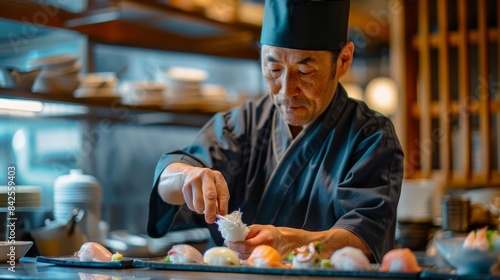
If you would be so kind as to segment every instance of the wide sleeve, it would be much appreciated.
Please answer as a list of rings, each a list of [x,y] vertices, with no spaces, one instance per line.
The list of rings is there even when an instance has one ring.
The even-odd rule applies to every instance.
[[[403,174],[403,153],[392,124],[383,117],[376,117],[369,122],[352,141],[352,153],[348,160],[349,164],[342,181],[338,185],[336,192],[337,199],[334,207],[337,218],[334,228],[344,228],[358,235],[370,248],[376,261],[380,262],[384,254],[394,246],[394,241],[396,218],[396,211],[399,199]]]
[[[198,167],[205,167],[220,171],[228,184],[236,180],[236,177],[242,172],[234,172],[242,169],[242,149],[245,149],[246,137],[251,115],[251,109],[249,103],[245,106],[234,109],[228,112],[216,114],[200,131],[194,142],[190,145],[181,150],[176,151],[163,155],[159,161],[156,168],[154,181],[150,196],[149,213],[147,228],[148,234],[153,237],[160,237],[166,234],[171,227],[177,214],[180,210],[180,206],[172,205],[165,203],[160,197],[158,193],[158,185],[160,176],[164,169],[170,164],[175,162],[179,162]]]

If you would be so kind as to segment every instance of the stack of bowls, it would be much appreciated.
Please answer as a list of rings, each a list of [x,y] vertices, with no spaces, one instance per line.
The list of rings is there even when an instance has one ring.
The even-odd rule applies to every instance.
[[[164,94],[166,87],[166,85],[162,83],[154,81],[137,81],[135,82],[129,82],[123,83],[120,87],[121,101],[123,104],[135,106],[151,106],[162,107],[164,103]]]
[[[201,69],[193,68],[173,67],[164,72],[158,73],[158,80],[167,84],[168,88],[166,92],[165,105],[168,107],[172,107],[176,109],[193,109],[198,108],[200,104],[203,104],[202,84],[208,77],[208,72]]]
[[[70,170],[70,174],[61,176],[56,179],[54,183],[54,217],[56,221],[65,222],[71,217],[74,208],[85,209],[85,214],[82,220],[82,226],[85,232],[91,241],[99,241],[100,235],[99,225],[101,214],[101,204],[102,192],[100,184],[95,177],[88,175],[84,175],[81,170]]]
[[[118,98],[117,85],[118,80],[115,73],[111,72],[101,72],[97,73],[81,74],[79,75],[80,83],[78,89],[74,92],[74,96],[78,98],[100,98],[98,99]]]
[[[79,85],[78,73],[81,69],[81,65],[77,60],[77,56],[65,55],[58,55],[56,56],[52,56],[44,57],[34,60],[29,63],[30,67],[37,68],[41,68],[42,70],[35,81],[32,88],[33,92],[38,92],[52,94],[67,94],[71,95],[75,89],[77,89]]]

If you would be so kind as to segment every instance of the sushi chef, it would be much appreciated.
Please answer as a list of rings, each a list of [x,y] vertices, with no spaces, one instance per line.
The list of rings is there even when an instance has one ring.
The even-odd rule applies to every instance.
[[[183,149],[165,154],[158,163],[150,199],[148,230],[149,236],[160,237],[167,233],[176,217],[189,211],[196,222],[209,228],[216,245],[225,245],[239,253],[240,258],[247,258],[255,247],[262,244],[272,245],[284,256],[292,249],[314,241],[323,242],[323,257],[327,258],[336,250],[346,246],[359,247],[372,261],[380,262],[383,255],[394,246],[396,215],[403,173],[403,153],[391,120],[369,109],[363,102],[350,99],[339,81],[349,70],[354,55],[354,44],[347,40],[349,8],[349,0],[326,1],[314,0],[267,0],[265,6],[261,38],[261,67],[268,94],[256,101],[251,101],[228,112],[216,114],[201,130],[195,141]],[[249,233],[243,242],[224,242],[215,224],[216,214],[226,214],[241,209],[244,223],[249,225]]]

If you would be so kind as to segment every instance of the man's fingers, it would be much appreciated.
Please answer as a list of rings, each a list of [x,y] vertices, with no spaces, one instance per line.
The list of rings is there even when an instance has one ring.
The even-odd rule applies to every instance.
[[[192,185],[190,184],[186,184],[188,185],[183,186],[183,191],[182,189],[184,200],[187,206],[191,211],[195,211],[195,209],[193,204],[193,200]]]
[[[221,173],[217,172],[215,178],[215,185],[217,193],[217,196],[218,210],[221,215],[225,215],[228,214],[228,205],[230,196],[226,181],[225,180]]]
[[[216,217],[217,201],[217,197],[218,195],[213,176],[204,176],[202,190],[203,188],[203,193],[204,209],[205,219],[207,223],[211,223],[215,222]]]
[[[203,214],[205,208],[204,203],[203,193],[202,186],[203,184],[201,176],[197,175],[198,176],[193,176],[191,183],[192,187],[193,205],[194,211],[199,214]]]

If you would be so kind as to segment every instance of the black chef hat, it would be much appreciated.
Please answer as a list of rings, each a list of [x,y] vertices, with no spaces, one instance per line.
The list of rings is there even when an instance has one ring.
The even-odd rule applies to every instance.
[[[334,51],[342,48],[347,41],[350,0],[266,0],[265,5],[264,16],[260,43],[278,47],[307,50],[327,50]]]

